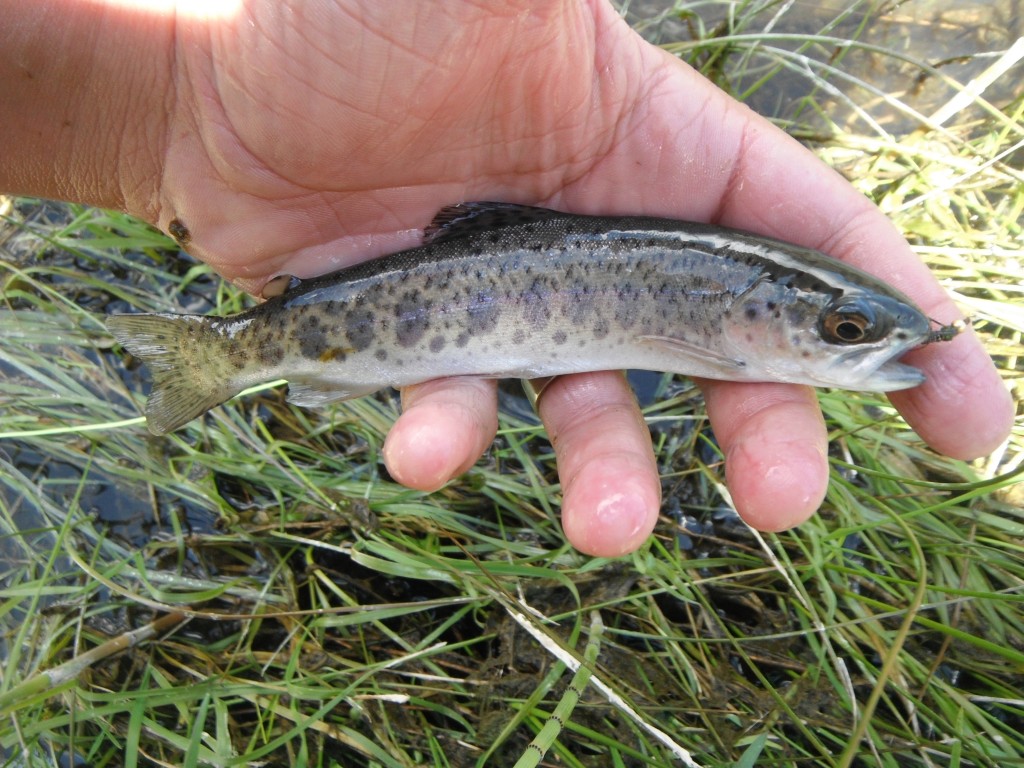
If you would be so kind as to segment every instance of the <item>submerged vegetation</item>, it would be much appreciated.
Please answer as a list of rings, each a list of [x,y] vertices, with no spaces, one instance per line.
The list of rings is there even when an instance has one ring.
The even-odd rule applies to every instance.
[[[249,301],[178,251],[172,241],[128,216],[78,207],[7,199],[0,234],[0,626],[0,759],[3,765],[313,765],[318,766],[641,765],[1024,765],[1024,423],[995,455],[971,464],[929,452],[880,395],[819,394],[831,433],[832,483],[820,515],[795,531],[761,537],[737,522],[722,484],[723,469],[696,389],[684,379],[648,378],[647,414],[665,483],[663,517],[648,547],[618,562],[584,557],[565,545],[558,522],[560,492],[550,446],[523,401],[508,393],[497,442],[470,473],[431,496],[392,483],[379,457],[384,436],[400,407],[390,392],[312,412],[287,406],[280,386],[252,392],[172,435],[153,439],[140,425],[146,373],[131,368],[101,324],[108,311],[237,311]],[[1024,263],[1022,251],[1024,108],[1008,40],[989,42],[988,52],[930,66],[869,36],[899,23],[898,9],[851,1],[843,12],[794,27],[790,2],[684,3],[639,27],[811,145],[889,213],[964,308],[1018,399],[1024,389]],[[867,77],[898,74],[902,92]]]

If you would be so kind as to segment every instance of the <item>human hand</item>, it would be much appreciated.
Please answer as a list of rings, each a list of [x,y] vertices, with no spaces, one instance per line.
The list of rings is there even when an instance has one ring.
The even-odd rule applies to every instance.
[[[640,40],[603,0],[552,2],[312,2],[253,1],[222,17],[168,19],[171,73],[153,101],[166,107],[163,125],[130,134],[128,144],[152,171],[130,170],[138,188],[125,195],[123,205],[168,229],[174,220],[189,231],[188,251],[252,293],[278,273],[307,277],[417,243],[421,227],[446,202],[491,199],[542,205],[576,213],[633,213],[710,221],[812,246],[874,272],[915,299],[927,315],[944,324],[958,317],[956,309],[882,213],[803,148],[672,57]],[[656,522],[661,492],[648,433],[623,376],[608,372],[560,377],[545,389],[539,411],[555,447],[563,489],[563,526],[572,545],[593,555],[620,555],[641,546]],[[801,386],[703,381],[709,415],[726,459],[727,481],[740,514],[754,527],[773,531],[797,524],[816,511],[824,495],[828,473],[824,423],[812,390]],[[929,375],[926,384],[891,397],[904,416],[933,448],[964,459],[990,451],[1006,436],[1012,404],[987,356],[971,333],[951,342],[922,348],[907,358]],[[404,413],[391,430],[383,452],[391,474],[405,485],[431,491],[470,467],[491,442],[497,425],[494,381],[464,378],[429,382],[403,391]]]

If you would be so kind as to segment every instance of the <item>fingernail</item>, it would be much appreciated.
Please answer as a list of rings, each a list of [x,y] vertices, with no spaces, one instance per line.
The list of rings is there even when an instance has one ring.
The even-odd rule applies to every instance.
[[[404,485],[420,490],[431,492],[442,487],[450,480],[455,468],[454,461],[446,441],[430,423],[403,428],[398,436],[386,440],[382,452],[385,463],[393,477]]]
[[[627,554],[641,546],[653,527],[657,512],[657,502],[650,498],[650,490],[642,486],[630,484],[617,484],[604,489],[590,489],[589,497],[598,499],[589,510],[578,506],[569,512],[566,531],[571,543],[582,552],[602,557],[615,557]]]

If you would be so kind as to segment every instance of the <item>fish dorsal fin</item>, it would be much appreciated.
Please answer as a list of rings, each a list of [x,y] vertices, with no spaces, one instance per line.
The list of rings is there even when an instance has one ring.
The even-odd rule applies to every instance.
[[[548,209],[508,203],[483,201],[485,202],[466,202],[446,206],[439,210],[429,225],[424,229],[423,244],[434,244],[451,240],[473,237],[484,232],[516,225],[546,220],[565,215]]]

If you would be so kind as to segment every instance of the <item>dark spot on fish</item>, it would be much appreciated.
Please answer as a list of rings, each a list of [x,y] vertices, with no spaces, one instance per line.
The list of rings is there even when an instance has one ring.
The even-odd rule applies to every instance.
[[[386,349],[382,348],[379,348],[375,351],[374,356],[378,361],[383,362],[388,359],[388,353]]]
[[[440,335],[436,335],[431,340],[429,344],[430,352],[437,353],[444,349],[446,345],[446,341],[444,337]]]
[[[322,327],[318,316],[310,314],[302,314],[301,319],[295,325],[290,335],[292,339],[298,346],[300,353],[308,359],[320,359],[331,345],[328,335]]]
[[[455,342],[457,347],[465,347],[468,343],[471,337],[469,333],[464,331],[458,335]]]
[[[283,356],[283,349],[280,343],[273,341],[268,341],[256,347],[256,355],[259,362],[265,365],[270,366],[280,363]],[[239,370],[243,368],[245,364],[244,359],[240,358],[231,358],[234,365]]]
[[[525,319],[537,330],[543,329],[549,323],[551,315],[551,308],[547,303],[535,295],[529,299],[524,312]]]
[[[517,344],[518,345],[524,343],[526,340],[527,336],[525,332],[521,327],[517,327],[513,334],[511,339],[513,344]]]
[[[756,308],[748,305],[744,312],[746,318],[751,321],[756,319],[758,315],[758,312]]]
[[[567,336],[566,332],[562,330],[557,330],[552,336],[552,340],[556,345],[560,345],[564,344],[567,340]]]
[[[531,269],[527,267],[524,273],[531,278],[530,283],[520,292],[519,301],[523,307],[523,317],[537,330],[544,328],[550,320],[551,312],[551,290],[548,284],[548,279],[545,275],[534,276]]]
[[[374,327],[376,320],[375,313],[369,309],[354,309],[346,313],[344,320],[347,340],[354,351],[362,351],[366,349],[373,343],[375,335]]]
[[[563,305],[563,313],[572,325],[583,325],[588,322],[594,311],[594,303],[591,291],[585,282],[580,282],[572,288],[567,297],[567,301]]]
[[[330,346],[327,336],[318,327],[312,331],[294,334],[294,339],[297,341],[300,353],[307,359],[322,359],[322,356],[326,353]]]
[[[174,239],[177,244],[183,248],[189,244],[192,238],[190,231],[181,220],[176,217],[169,222],[168,229],[170,236]]]
[[[470,301],[466,309],[468,314],[467,331],[472,334],[480,334],[492,331],[497,324],[501,309],[494,295],[489,293],[478,292]]]
[[[598,320],[593,329],[594,337],[599,340],[605,338],[610,331],[610,326],[607,320],[603,318]]]
[[[638,319],[637,309],[636,305],[621,303],[616,306],[615,313],[615,322],[624,329],[631,329],[636,323]]]
[[[430,314],[432,303],[429,299],[425,299],[417,288],[405,292],[395,305],[394,313],[397,320],[395,331],[396,340],[399,345],[405,347],[410,347],[419,342],[430,327]]]

